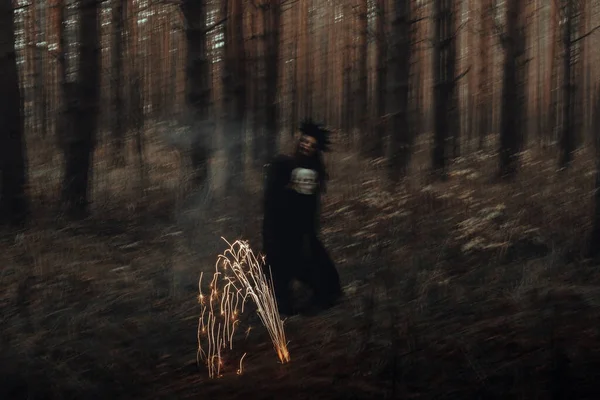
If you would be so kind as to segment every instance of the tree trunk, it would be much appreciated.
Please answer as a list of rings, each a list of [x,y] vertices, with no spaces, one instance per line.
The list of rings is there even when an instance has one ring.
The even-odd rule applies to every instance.
[[[508,0],[506,10],[506,29],[502,39],[505,50],[502,97],[499,160],[499,176],[504,179],[514,178],[518,169],[518,155],[520,148],[520,141],[522,137],[524,110],[524,97],[525,93],[524,86],[525,77],[523,73],[525,62],[525,39],[523,19],[524,6],[521,0]]]
[[[564,20],[562,36],[563,52],[563,105],[562,109],[563,117],[560,141],[560,148],[559,169],[566,169],[571,162],[574,149],[574,142],[573,129],[574,121],[573,117],[574,105],[574,93],[572,71],[572,48],[571,35],[573,23],[573,9],[572,0],[563,0],[563,16]]]
[[[483,150],[487,138],[490,132],[493,119],[492,106],[492,86],[491,79],[492,59],[490,56],[490,45],[491,41],[490,34],[484,29],[493,23],[491,16],[492,10],[490,0],[484,0],[483,4],[480,4],[480,27],[484,31],[480,39],[479,52],[480,63],[479,80],[478,122],[479,138],[478,149]]]
[[[412,117],[410,121],[413,142],[417,140],[418,136],[423,132],[423,118],[424,104],[423,87],[425,66],[428,65],[425,61],[423,48],[417,44],[424,42],[425,38],[423,23],[424,13],[424,4],[419,4],[413,3],[412,19],[416,20],[413,24],[413,35],[412,39],[415,44],[415,48],[412,54],[412,67],[410,86],[411,86],[412,106],[410,110]]]
[[[28,216],[29,206],[26,194],[27,179],[26,154],[24,135],[24,121],[22,112],[23,102],[20,91],[15,44],[15,30],[13,4],[11,0],[0,0],[0,115],[0,222],[19,225],[25,222]]]
[[[36,129],[40,129],[41,138],[46,138],[48,131],[48,124],[46,112],[47,110],[47,94],[48,90],[45,84],[45,73],[44,62],[46,51],[37,45],[46,42],[44,27],[45,25],[45,15],[46,7],[35,3],[31,4],[32,9],[35,34],[34,39],[34,71],[35,113],[35,119]]]
[[[592,131],[592,120],[594,105],[593,100],[594,92],[594,88],[592,76],[593,63],[592,60],[595,53],[591,50],[594,48],[590,43],[590,39],[585,39],[583,45],[582,69],[583,79],[583,89],[582,87],[583,103],[582,117],[583,121],[582,132],[584,136],[584,143],[589,143],[590,134],[595,135]],[[593,29],[592,21],[593,17],[593,10],[594,4],[589,1],[584,3],[583,11],[584,15],[583,31],[586,33]]]
[[[591,127],[595,134],[596,158],[595,190],[594,193],[594,209],[592,217],[592,230],[588,250],[588,255],[594,257],[600,254],[600,82],[596,89],[596,96],[593,108],[594,108],[594,118],[591,123]]]
[[[457,116],[451,114],[452,109],[455,83],[455,45],[454,26],[455,16],[453,15],[452,0],[434,0],[435,35],[436,39],[433,58],[434,88],[434,142],[432,156],[432,170],[437,177],[445,179],[447,171],[448,148],[447,143],[451,133],[455,135],[453,123],[450,118]]]
[[[298,128],[299,116],[299,108],[300,106],[298,84],[300,80],[299,76],[301,69],[299,63],[300,63],[299,50],[299,33],[300,29],[299,18],[299,13],[295,12],[292,17],[290,17],[292,26],[293,38],[292,43],[290,43],[290,51],[293,61],[291,70],[289,74],[290,96],[290,113],[289,117],[290,133],[295,134]]]
[[[63,153],[67,151],[66,146],[67,140],[72,130],[70,126],[73,119],[69,107],[76,103],[75,95],[75,91],[69,88],[74,85],[68,81],[68,60],[67,41],[65,28],[67,19],[67,8],[64,0],[56,0],[54,6],[58,46],[57,51],[57,74],[58,90],[61,101],[61,107],[56,119],[57,132],[56,134],[58,146]]]
[[[192,129],[193,134],[190,152],[192,166],[194,167],[194,184],[198,186],[205,183],[208,173],[209,143],[210,139],[206,127],[209,120],[211,104],[211,89],[210,66],[207,55],[206,26],[206,2],[197,0],[183,0],[181,4],[182,13],[185,19],[185,30],[187,50],[186,81],[186,102],[192,117],[193,124]]]
[[[392,181],[396,182],[405,177],[408,171],[412,146],[412,136],[409,124],[408,113],[409,87],[411,55],[411,2],[407,0],[394,0],[394,15],[392,25],[392,40],[390,64],[389,70],[391,74],[392,82],[390,86],[392,93],[392,105],[393,112],[389,151],[390,177]]]
[[[358,76],[358,83],[356,93],[356,108],[357,112],[356,119],[358,123],[358,133],[360,140],[360,153],[364,156],[369,157],[369,144],[371,137],[368,131],[368,78],[367,74],[368,54],[368,42],[367,38],[368,32],[368,17],[367,13],[368,7],[368,0],[357,0],[358,16],[357,14],[359,31],[358,36],[357,62],[358,64],[357,72]]]
[[[460,92],[460,85],[457,89],[456,64],[457,66],[457,48],[459,44],[460,33],[456,31],[456,27],[462,22],[461,14],[461,0],[453,0],[448,6],[450,15],[450,21],[448,34],[451,39],[448,45],[448,56],[445,65],[447,80],[447,87],[449,99],[448,121],[449,131],[449,136],[452,141],[452,157],[455,158],[459,157],[461,153],[461,142],[462,138],[461,131]]]
[[[585,91],[585,70],[586,50],[585,46],[588,40],[577,40],[575,39],[586,34],[586,3],[590,2],[576,1],[572,7],[576,15],[571,36],[572,38],[572,64],[574,64],[572,77],[573,89],[573,97],[574,101],[572,119],[573,117],[573,127],[572,132],[574,149],[582,145],[584,126],[584,117]]]
[[[558,8],[557,1],[553,1],[549,3],[551,8],[550,17],[549,52],[549,64],[547,82],[547,101],[549,102],[548,119],[547,126],[545,130],[548,137],[547,142],[553,142],[556,138],[555,134],[558,123],[558,91],[556,83],[558,78],[558,65],[557,61],[559,25],[558,22],[560,15]]]
[[[279,110],[277,102],[277,91],[279,80],[280,27],[281,13],[281,9],[280,0],[271,0],[263,14],[264,19],[263,24],[265,31],[265,52],[266,88],[265,92],[266,98],[265,120],[266,136],[265,141],[266,149],[266,157],[265,161],[270,160],[274,157],[277,150],[278,140],[278,128]]]
[[[376,37],[376,67],[377,71],[376,75],[375,92],[375,103],[374,107],[375,111],[375,127],[374,132],[368,144],[368,151],[371,157],[383,157],[385,148],[384,144],[386,136],[386,124],[384,118],[386,111],[387,83],[387,48],[386,25],[386,6],[387,0],[377,0],[376,7],[377,12],[376,27],[377,32]]]
[[[225,142],[227,162],[229,166],[226,187],[226,193],[231,194],[240,189],[243,182],[243,155],[244,143],[243,138],[246,103],[246,84],[245,53],[243,30],[243,0],[225,0],[227,4],[226,11],[227,18],[225,38],[223,82],[224,95],[225,121]]]
[[[84,218],[88,212],[88,193],[98,121],[100,94],[100,24],[99,17],[100,3],[94,0],[84,0],[80,6],[80,19],[79,36],[80,50],[78,68],[78,76],[76,90],[78,103],[72,116],[73,120],[73,130],[68,132],[68,139],[66,145],[62,200],[66,207],[67,215],[74,218]]]
[[[352,92],[352,41],[353,37],[350,28],[350,19],[347,13],[348,7],[344,7],[344,17],[342,38],[343,44],[342,56],[343,60],[342,83],[342,98],[341,103],[342,123],[341,127],[344,134],[348,139],[352,137]]]
[[[131,130],[133,131],[134,142],[138,169],[138,184],[140,195],[143,196],[144,189],[147,185],[147,174],[145,162],[143,133],[145,124],[143,83],[139,71],[139,65],[137,60],[138,48],[138,33],[136,20],[132,17],[137,15],[136,4],[131,0],[126,0],[123,4],[122,12],[124,17],[123,33],[125,38],[124,45],[128,60],[127,67],[128,72],[127,93],[127,104],[126,131]]]
[[[313,74],[312,67],[312,48],[310,26],[310,7],[312,4],[312,0],[300,0],[301,8],[301,34],[300,47],[303,61],[302,66],[302,70],[303,72],[301,81],[303,89],[302,93],[303,115],[304,118],[312,116],[312,109],[313,105],[312,96],[312,78]]]
[[[264,100],[264,88],[263,63],[265,56],[263,49],[265,49],[264,43],[265,39],[264,26],[262,22],[264,18],[262,8],[258,7],[252,7],[252,12],[250,24],[251,38],[249,42],[252,46],[247,55],[251,71],[248,75],[248,87],[250,91],[249,98],[252,116],[252,159],[254,168],[262,168],[265,160],[264,127],[265,123]]]
[[[125,155],[125,134],[126,128],[124,110],[123,87],[123,37],[124,27],[127,22],[124,12],[127,0],[113,0],[112,7],[112,23],[113,37],[111,49],[112,53],[111,58],[112,64],[111,73],[112,77],[111,84],[113,113],[112,126],[112,134],[114,142],[113,155],[113,162],[119,166],[124,166],[126,162]]]
[[[535,94],[536,92],[535,123],[535,129],[536,133],[535,135],[538,146],[542,143],[543,133],[543,112],[544,108],[541,106],[544,104],[543,85],[542,87],[543,79],[542,73],[543,69],[542,46],[541,46],[543,35],[541,19],[539,10],[541,9],[540,0],[535,0],[534,7],[538,11],[535,16],[536,33],[537,39],[536,37],[535,59],[537,68],[536,73],[536,87]]]
[[[478,17],[476,11],[475,0],[468,0],[468,26],[470,27],[468,33],[468,56],[470,67],[472,72],[469,74],[468,81],[467,117],[466,125],[467,139],[467,143],[469,148],[471,147],[472,139],[479,136],[478,132],[477,119],[479,104],[481,101],[481,97],[477,90],[478,84],[477,80],[479,71],[477,67],[481,60],[478,60],[477,53],[477,41],[481,40],[480,35],[476,33],[478,28]]]

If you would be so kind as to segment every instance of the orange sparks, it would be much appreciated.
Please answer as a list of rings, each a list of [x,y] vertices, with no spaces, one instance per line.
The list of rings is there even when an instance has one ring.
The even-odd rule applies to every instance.
[[[290,361],[283,325],[273,293],[272,285],[263,272],[264,257],[257,258],[247,242],[238,240],[232,244],[223,239],[229,245],[229,249],[219,256],[215,265],[215,272],[210,283],[210,293],[207,298],[202,292],[202,282],[203,274],[200,275],[198,300],[202,307],[198,328],[198,351],[197,358],[199,363],[201,358],[206,361],[209,377],[219,376],[223,363],[220,351],[228,347],[231,351],[236,326],[239,322],[238,317],[244,310],[245,303],[248,298],[252,299],[257,307],[257,312],[261,321],[269,333],[280,362],[285,363]],[[243,372],[242,362],[246,354],[244,353],[239,362],[238,375]],[[251,332],[249,327],[246,336]],[[206,342],[205,349],[202,344]]]

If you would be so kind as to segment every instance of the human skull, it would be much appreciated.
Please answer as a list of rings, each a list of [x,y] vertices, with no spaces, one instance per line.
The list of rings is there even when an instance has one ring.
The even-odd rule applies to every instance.
[[[309,169],[301,168],[297,168],[292,171],[292,186],[295,191],[301,194],[309,195],[314,193],[316,189],[317,185],[317,172],[313,170]]]

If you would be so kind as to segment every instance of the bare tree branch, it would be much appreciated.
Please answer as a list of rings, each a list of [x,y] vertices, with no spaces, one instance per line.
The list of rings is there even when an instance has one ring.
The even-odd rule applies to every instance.
[[[462,79],[464,77],[468,74],[471,68],[471,66],[468,66],[466,70],[454,78],[453,84],[454,83],[455,83]]]
[[[225,17],[220,20],[212,24],[205,28],[204,33],[205,34],[206,34],[218,27],[227,21],[227,17]]]
[[[578,38],[571,41],[571,44],[573,44],[581,40],[582,40],[596,32],[596,31],[600,29],[600,25],[595,27],[591,30]]]
[[[455,31],[453,35],[453,37],[456,37],[465,26],[467,26],[468,21],[466,21],[462,23],[461,24]]]
[[[33,4],[29,3],[22,5],[17,5],[17,1],[15,0],[13,0],[13,7],[14,11],[16,11],[28,8]]]
[[[424,17],[423,17],[415,19],[410,20],[409,23],[412,24],[417,23],[421,21],[426,20],[430,18],[430,16],[426,16]]]

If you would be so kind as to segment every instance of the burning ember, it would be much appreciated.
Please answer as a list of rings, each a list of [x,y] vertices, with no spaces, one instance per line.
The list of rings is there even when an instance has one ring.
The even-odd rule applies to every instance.
[[[198,328],[198,362],[202,359],[207,363],[209,377],[220,376],[220,371],[223,364],[222,351],[233,348],[233,339],[236,327],[239,323],[239,315],[244,312],[244,306],[248,298],[252,299],[257,307],[257,312],[261,321],[268,331],[279,359],[283,364],[290,361],[283,325],[274,296],[271,280],[266,277],[262,270],[265,258],[258,259],[255,255],[247,242],[238,240],[232,244],[223,239],[229,245],[229,249],[219,256],[215,265],[215,271],[209,287],[211,293],[204,295],[202,289],[202,273],[199,282],[199,301],[202,307]],[[237,374],[243,373],[243,363],[244,355],[240,359]]]

